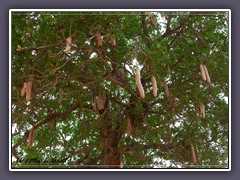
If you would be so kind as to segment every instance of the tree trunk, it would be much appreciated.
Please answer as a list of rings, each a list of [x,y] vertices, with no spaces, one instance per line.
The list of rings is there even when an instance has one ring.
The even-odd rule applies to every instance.
[[[103,167],[106,168],[120,168],[120,152],[118,147],[112,148],[110,147],[107,149],[106,150],[103,161]]]
[[[120,168],[121,154],[120,150],[118,146],[119,141],[121,137],[120,132],[120,127],[118,124],[113,130],[112,127],[112,119],[111,119],[106,115],[104,119],[105,122],[104,122],[100,128],[102,143],[103,143],[104,155],[102,163],[103,168]]]

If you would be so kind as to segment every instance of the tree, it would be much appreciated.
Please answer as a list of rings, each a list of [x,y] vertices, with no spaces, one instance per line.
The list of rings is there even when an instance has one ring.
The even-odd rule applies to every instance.
[[[12,52],[11,104],[12,108],[12,168],[120,168],[122,163],[125,168],[150,168],[154,167],[191,168],[228,168],[228,135],[229,131],[228,102],[228,45],[228,12],[194,12],[12,12],[12,40],[11,44]],[[201,64],[206,66],[211,80],[210,84],[202,79],[199,68]],[[141,74],[139,87],[143,87],[145,98],[141,97],[136,81],[135,72],[139,69]],[[154,98],[152,90],[152,77],[156,79],[158,94]]]

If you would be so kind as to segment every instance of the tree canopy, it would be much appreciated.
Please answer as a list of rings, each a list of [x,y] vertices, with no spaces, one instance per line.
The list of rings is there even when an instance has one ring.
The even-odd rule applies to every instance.
[[[166,11],[162,12],[12,12],[11,19],[11,59],[11,86],[12,164],[12,168],[192,168],[228,168],[229,140],[228,142],[229,126],[228,90],[229,44],[228,34],[229,30],[229,12],[173,12]],[[153,90],[157,88],[157,95],[153,96]],[[211,79],[207,79],[206,68]],[[153,88],[155,78],[157,87]]]

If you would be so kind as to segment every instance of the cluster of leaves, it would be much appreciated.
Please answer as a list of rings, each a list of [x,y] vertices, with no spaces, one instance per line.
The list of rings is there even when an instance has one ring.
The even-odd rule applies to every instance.
[[[151,27],[148,18],[150,13],[142,12],[12,12],[12,19],[12,116],[12,144],[13,166],[20,168],[32,167],[45,168],[72,168],[74,164],[81,165],[98,165],[102,164],[106,147],[101,135],[101,127],[109,125],[109,132],[113,133],[119,125],[120,137],[116,142],[126,168],[143,167],[183,167],[226,168],[228,164],[228,103],[226,99],[228,95],[228,12],[154,12],[153,14],[157,21],[156,29]],[[93,111],[92,103],[100,91],[104,92],[108,98],[108,107],[106,111],[109,120],[105,120],[103,115]],[[137,59],[138,63],[143,66],[141,71],[142,81],[146,94],[145,99],[141,99],[136,86],[133,67],[133,59]],[[27,81],[29,74],[34,76],[31,101],[27,102],[20,96],[23,83]],[[201,63],[205,64],[208,68],[212,83],[209,85],[202,81],[198,68]],[[21,159],[30,159],[33,158],[44,160],[55,159],[67,159],[62,163],[45,163],[21,161]],[[36,137],[32,149],[27,146],[28,132],[32,127],[36,127]],[[200,102],[206,106],[206,119],[199,117],[195,109],[195,105]],[[151,76],[155,76],[158,84],[158,95],[155,99],[152,94]],[[196,166],[192,166],[191,154],[189,143],[194,145],[198,161]],[[132,133],[130,137],[126,137],[127,122],[126,115],[132,116]],[[66,39],[72,35],[73,43],[70,52],[66,54],[62,52],[66,44]],[[171,96],[166,98],[162,85],[163,80],[168,83]],[[98,46],[95,37],[95,33],[101,33],[103,40],[103,47]],[[58,102],[60,88],[64,90],[63,101]],[[116,48],[111,46],[111,37],[115,37],[117,44]],[[124,77],[118,74],[122,67],[125,73]],[[120,114],[122,118],[120,122],[115,121]]]

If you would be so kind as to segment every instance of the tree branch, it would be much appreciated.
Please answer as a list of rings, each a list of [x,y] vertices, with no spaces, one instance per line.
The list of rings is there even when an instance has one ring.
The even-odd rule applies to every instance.
[[[21,52],[27,50],[37,50],[44,49],[49,47],[56,46],[62,43],[57,43],[55,44],[42,46],[38,47],[34,46],[30,46],[25,48],[21,48],[18,52]]]
[[[105,79],[105,80],[110,81],[114,83],[119,85],[129,92],[131,94],[136,97],[137,97],[139,96],[135,93],[137,92],[135,92],[128,86],[124,83],[110,76],[107,76]]]
[[[170,24],[172,17],[172,15],[169,15],[167,21],[167,25],[165,33],[169,33],[170,29]]]
[[[170,144],[168,145],[160,143],[152,143],[145,145],[141,144],[137,142],[133,142],[131,145],[125,146],[123,148],[123,152],[127,152],[129,151],[134,152],[135,150],[135,149],[139,148],[143,150],[155,148],[153,149],[161,149],[163,151],[167,152],[168,150],[173,148],[174,147]]]
[[[77,104],[71,107],[64,113],[57,113],[49,114],[47,118],[42,122],[41,122],[35,126],[33,127],[36,129],[41,126],[53,120],[58,118],[65,119],[69,116],[72,112],[73,111],[80,107],[80,104]]]

